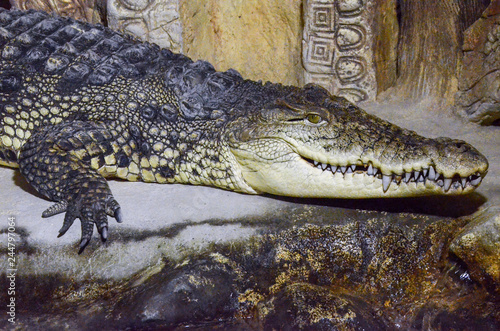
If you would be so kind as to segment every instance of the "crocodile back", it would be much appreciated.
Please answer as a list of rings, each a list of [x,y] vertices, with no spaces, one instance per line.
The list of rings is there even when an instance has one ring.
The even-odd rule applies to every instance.
[[[108,84],[117,76],[136,79],[146,75],[156,74],[168,62],[175,62],[180,65],[191,61],[185,57],[160,48],[154,44],[140,42],[127,35],[121,34],[99,25],[82,22],[37,11],[18,11],[0,10],[0,40],[2,68],[9,68],[11,78],[6,83],[5,88],[9,87],[14,88],[16,82],[12,81],[16,70],[25,75],[27,71],[61,76],[61,87],[74,88],[83,85],[103,85]]]
[[[68,94],[81,87],[104,86],[110,85],[116,77],[136,81],[149,77],[161,75],[167,89],[176,95],[181,117],[187,120],[201,119],[209,120],[214,110],[225,112],[234,107],[241,108],[242,100],[244,105],[263,102],[262,95],[254,92],[262,88],[262,84],[244,80],[239,73],[231,69],[225,72],[217,72],[210,63],[203,61],[194,62],[189,58],[147,42],[142,42],[128,35],[117,32],[98,24],[92,24],[33,10],[25,11],[0,9],[0,93],[12,94],[21,87],[23,76],[33,74],[57,77],[57,91],[63,94]]]

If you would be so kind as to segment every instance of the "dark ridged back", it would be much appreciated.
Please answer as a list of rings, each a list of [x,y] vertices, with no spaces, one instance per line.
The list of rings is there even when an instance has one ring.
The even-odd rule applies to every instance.
[[[232,108],[241,117],[242,112],[254,109],[278,97],[297,90],[277,85],[243,80],[239,73],[231,69],[225,72],[216,72],[212,65],[204,61],[194,62],[186,56],[173,53],[154,44],[139,41],[129,36],[114,31],[101,25],[96,25],[33,10],[25,11],[0,9],[0,92],[9,92],[19,87],[20,77],[30,73],[43,73],[60,77],[59,89],[67,91],[84,86],[108,85],[118,76],[133,80],[144,78],[150,75],[162,75],[166,85],[177,97],[180,116],[187,120],[209,119],[222,112],[228,114]]]
[[[1,60],[22,66],[24,70],[62,76],[64,81],[72,86],[85,84],[100,85],[108,84],[118,75],[128,78],[138,78],[145,75],[158,73],[162,65],[184,65],[193,61],[184,56],[176,54],[149,43],[142,43],[126,35],[120,34],[102,26],[77,21],[73,19],[60,17],[37,11],[16,11],[0,10],[0,34]]]

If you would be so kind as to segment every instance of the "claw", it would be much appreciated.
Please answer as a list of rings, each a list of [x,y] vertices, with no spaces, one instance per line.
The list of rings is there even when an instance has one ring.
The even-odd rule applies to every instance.
[[[100,232],[101,236],[101,239],[104,243],[107,239],[108,235],[108,230],[107,226],[104,226],[101,230]]]
[[[81,254],[90,241],[92,237],[93,230],[94,226],[94,222],[91,221],[91,218],[85,217],[84,217],[80,219],[81,221],[82,238],[80,244],[80,248],[78,254]]]
[[[61,229],[59,231],[58,238],[64,235],[71,226],[76,218],[71,212],[67,212],[65,216],[63,225]]]
[[[121,209],[119,206],[114,212],[114,217],[118,223],[122,223],[123,222],[123,218],[122,214]]]
[[[67,211],[68,202],[64,200],[65,201],[61,201],[54,204],[48,208],[42,213],[42,217],[45,218],[46,218],[62,213]]]
[[[104,212],[100,212],[98,215],[96,222],[97,229],[101,236],[101,240],[104,242],[107,238],[108,230],[107,226],[108,226],[107,220],[107,216]]]
[[[110,216],[114,216],[115,213],[118,208],[120,208],[120,206],[118,202],[112,197],[110,197],[106,202],[106,213]]]
[[[90,182],[94,185],[89,184],[80,191],[74,193],[69,200],[60,201],[56,203],[43,212],[42,217],[48,217],[65,212],[64,222],[59,232],[58,237],[63,236],[73,224],[75,219],[79,218],[81,223],[81,240],[79,246],[78,254],[82,254],[91,241],[95,225],[100,235],[102,242],[105,242],[108,238],[109,233],[108,224],[108,216],[114,217],[118,223],[122,223],[122,215],[120,206],[110,193],[99,191],[99,183]]]
[[[81,242],[80,242],[78,254],[80,255],[84,250],[88,244],[90,240],[88,239],[90,238],[82,238]]]

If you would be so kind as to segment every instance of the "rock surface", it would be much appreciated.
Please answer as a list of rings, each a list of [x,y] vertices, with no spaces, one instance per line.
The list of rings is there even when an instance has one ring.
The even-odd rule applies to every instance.
[[[450,250],[466,263],[470,270],[473,278],[481,282],[486,286],[491,285],[500,295],[500,205],[478,213],[474,219],[451,244]]]
[[[181,16],[183,24],[184,54],[194,59],[202,59],[210,62],[219,70],[235,69],[248,79],[278,82],[294,85],[300,85],[303,71],[301,61],[301,0],[271,0],[267,1],[251,0],[191,0],[181,2]]]
[[[101,0],[87,0],[83,1],[59,0],[52,1],[42,0],[10,0],[10,2],[13,7],[25,10],[30,9],[40,10],[48,12],[54,12],[62,16],[66,16],[88,21],[94,23],[102,23],[106,21],[105,12],[105,3]]]
[[[459,83],[459,91],[457,94],[457,102],[462,108],[465,116],[474,122],[485,124],[491,124],[500,120],[500,6],[500,0],[493,0],[487,10],[483,13],[482,17],[478,20],[465,32],[463,49],[464,53],[463,66]]]
[[[241,329],[383,329],[401,328],[431,329],[469,326],[493,329],[500,326],[500,311],[496,296],[471,278],[465,266],[448,254],[449,243],[456,233],[468,223],[468,218],[455,219],[402,213],[365,211],[321,205],[289,204],[280,211],[251,218],[234,219],[231,223],[254,229],[253,235],[236,239],[214,242],[203,248],[186,243],[176,256],[167,254],[135,274],[120,278],[110,277],[103,269],[112,274],[113,264],[102,264],[103,250],[98,249],[86,256],[75,257],[91,271],[81,278],[79,269],[50,270],[50,266],[39,266],[36,273],[26,273],[31,263],[39,257],[43,247],[31,247],[31,259],[20,260],[16,279],[18,310],[17,326],[22,329],[36,324],[43,329],[53,329],[64,325],[76,330],[90,330],[97,326],[118,329],[171,328],[185,326],[205,328],[223,327]],[[176,235],[172,234],[163,237],[159,234],[131,234],[127,243],[146,256],[181,234]],[[113,253],[117,266],[127,261],[131,264],[136,262],[129,258],[130,250]],[[219,233],[228,233],[223,220],[212,220],[211,229],[219,227]],[[215,238],[198,228],[197,238]],[[26,246],[19,244],[18,252],[23,254]],[[150,241],[151,237],[159,237],[156,242]],[[59,246],[51,250],[66,250]],[[59,253],[55,252],[49,256],[57,257]],[[0,283],[7,285],[3,277]]]

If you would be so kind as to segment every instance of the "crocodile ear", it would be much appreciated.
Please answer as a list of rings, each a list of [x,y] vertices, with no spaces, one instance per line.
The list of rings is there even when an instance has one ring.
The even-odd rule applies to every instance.
[[[290,110],[298,114],[302,114],[305,113],[304,109],[298,104],[297,104],[290,102],[287,101],[283,99],[278,99],[275,104],[277,107],[283,109]]]

